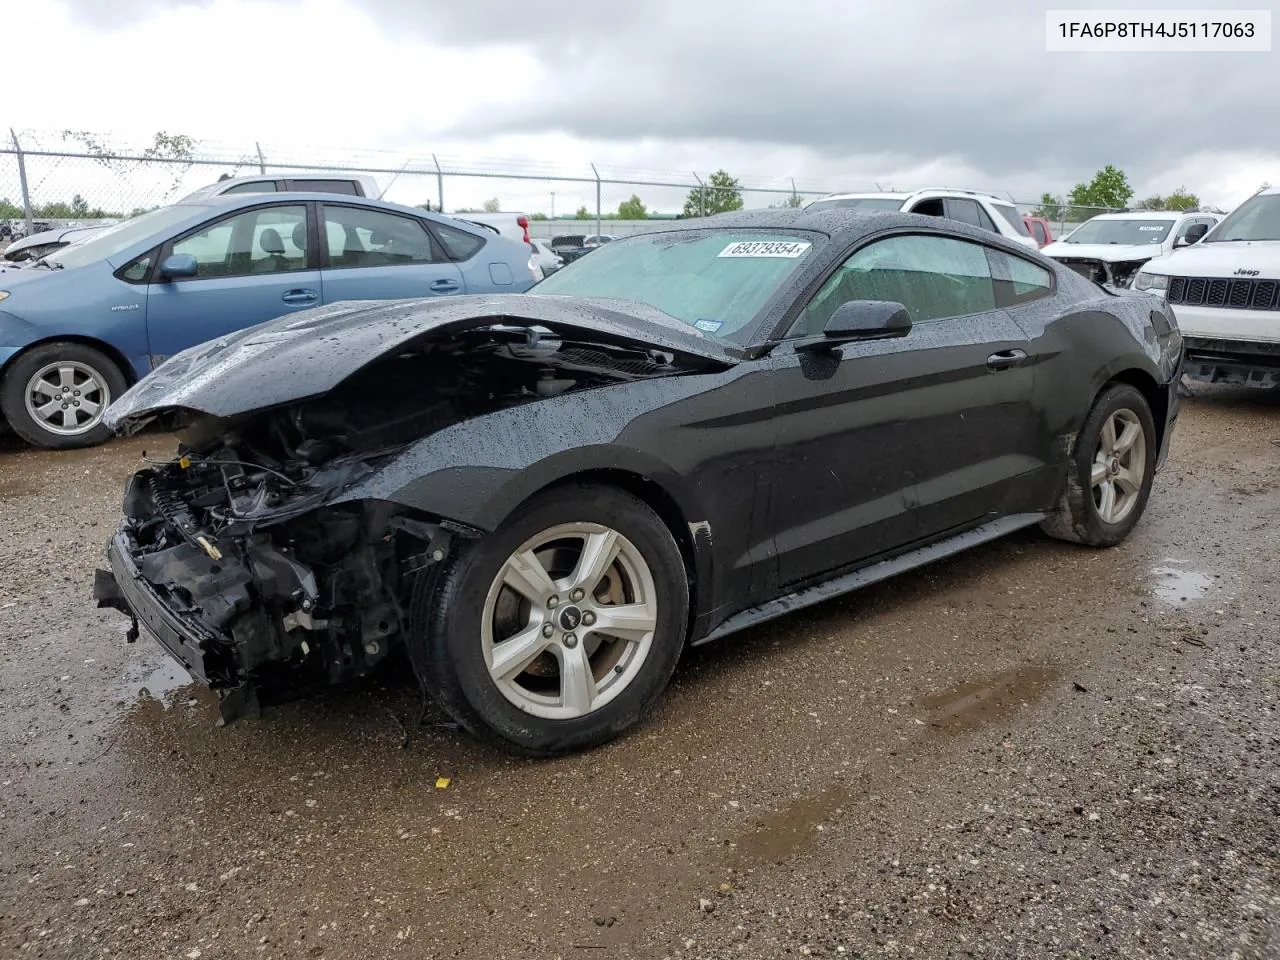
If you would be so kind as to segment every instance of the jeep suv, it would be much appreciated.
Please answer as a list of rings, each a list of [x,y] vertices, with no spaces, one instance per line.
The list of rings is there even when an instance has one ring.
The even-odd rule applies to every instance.
[[[1134,279],[1133,289],[1163,295],[1172,306],[1184,340],[1185,374],[1193,380],[1244,384],[1262,387],[1280,385],[1280,186],[1258,192],[1209,231],[1199,242],[1145,263]]]

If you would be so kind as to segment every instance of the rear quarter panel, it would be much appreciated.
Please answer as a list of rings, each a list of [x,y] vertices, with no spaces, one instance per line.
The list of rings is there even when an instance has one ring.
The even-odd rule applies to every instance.
[[[1057,459],[1064,461],[1097,395],[1109,381],[1139,371],[1158,386],[1168,390],[1177,374],[1182,344],[1163,300],[1144,294],[1111,295],[1066,268],[1055,267],[1059,288],[1054,296],[1009,311],[1033,342],[1036,402],[1040,409],[1049,441],[1054,445]]]

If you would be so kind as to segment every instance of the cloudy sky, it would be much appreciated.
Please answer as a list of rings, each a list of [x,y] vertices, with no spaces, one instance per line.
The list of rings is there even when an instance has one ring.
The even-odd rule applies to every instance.
[[[1277,54],[1045,53],[1044,9],[1035,0],[605,0],[593,4],[508,0],[14,0],[0,16],[6,37],[7,87],[24,91],[0,104],[0,125],[17,127],[25,141],[57,145],[64,129],[99,131],[115,143],[146,142],[157,129],[190,134],[221,156],[248,157],[259,142],[269,156],[353,161],[377,150],[379,164],[429,163],[431,154],[476,168],[585,174],[593,161],[603,174],[665,180],[724,167],[747,183],[819,189],[952,185],[991,190],[1023,200],[1066,190],[1108,162],[1124,168],[1140,197],[1184,185],[1220,206],[1236,204],[1265,180],[1280,183],[1280,126],[1266,122],[1280,85]],[[504,207],[546,211],[554,189],[557,211],[595,203],[594,186],[449,178],[445,203],[451,208],[500,194]],[[98,190],[121,189],[70,163],[43,164],[32,175],[44,192],[60,190],[75,173]],[[406,176],[394,183],[388,198],[416,202],[436,197],[433,178]],[[678,208],[681,191],[635,188],[653,207]],[[0,196],[16,194],[8,159],[0,156]],[[633,188],[606,186],[603,205],[614,208]],[[1126,8],[1174,6],[1129,0]],[[30,72],[41,84],[18,84]]]

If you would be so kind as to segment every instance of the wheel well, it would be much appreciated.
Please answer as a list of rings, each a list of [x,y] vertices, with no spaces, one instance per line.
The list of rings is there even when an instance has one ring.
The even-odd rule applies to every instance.
[[[590,483],[622,489],[638,498],[657,513],[676,541],[684,564],[689,591],[689,619],[691,627],[698,608],[696,601],[699,585],[697,580],[694,542],[687,520],[674,498],[658,483],[638,474],[618,469],[600,469],[576,473],[562,478],[544,489],[550,489],[568,483]]]
[[[33,349],[52,343],[59,342],[77,343],[101,352],[113,362],[124,378],[127,385],[132,386],[139,379],[129,360],[117,349],[109,344],[91,337],[76,335],[61,335],[48,337],[28,344],[18,353],[11,358],[6,366]]]
[[[1162,388],[1151,375],[1140,369],[1130,368],[1114,375],[1103,388],[1112,384],[1121,383],[1133,386],[1141,392],[1149,404],[1155,424],[1158,445],[1163,445],[1168,411],[1168,391]]]

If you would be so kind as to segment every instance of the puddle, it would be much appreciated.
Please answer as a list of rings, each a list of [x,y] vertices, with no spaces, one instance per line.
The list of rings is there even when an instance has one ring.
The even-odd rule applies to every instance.
[[[181,665],[168,658],[141,676],[125,676],[117,687],[117,699],[128,702],[150,699],[157,701],[166,708],[179,698],[175,695],[177,691],[187,690],[183,700],[196,696],[199,688]]]
[[[967,682],[922,698],[917,705],[933,714],[927,722],[932,729],[949,735],[966,732],[1014,713],[1026,705],[1040,698],[1058,681],[1061,672],[1058,667],[1024,665],[997,674],[984,680]]]
[[[735,868],[783,861],[807,850],[814,844],[820,831],[819,826],[833,815],[847,800],[846,789],[837,786],[811,797],[804,798],[770,814],[758,822],[755,829],[738,839],[734,859]]]
[[[1154,579],[1153,592],[1160,601],[1175,607],[1184,606],[1201,598],[1212,585],[1212,578],[1202,573],[1173,566],[1157,566],[1150,571]],[[1167,563],[1180,563],[1172,560]]]

